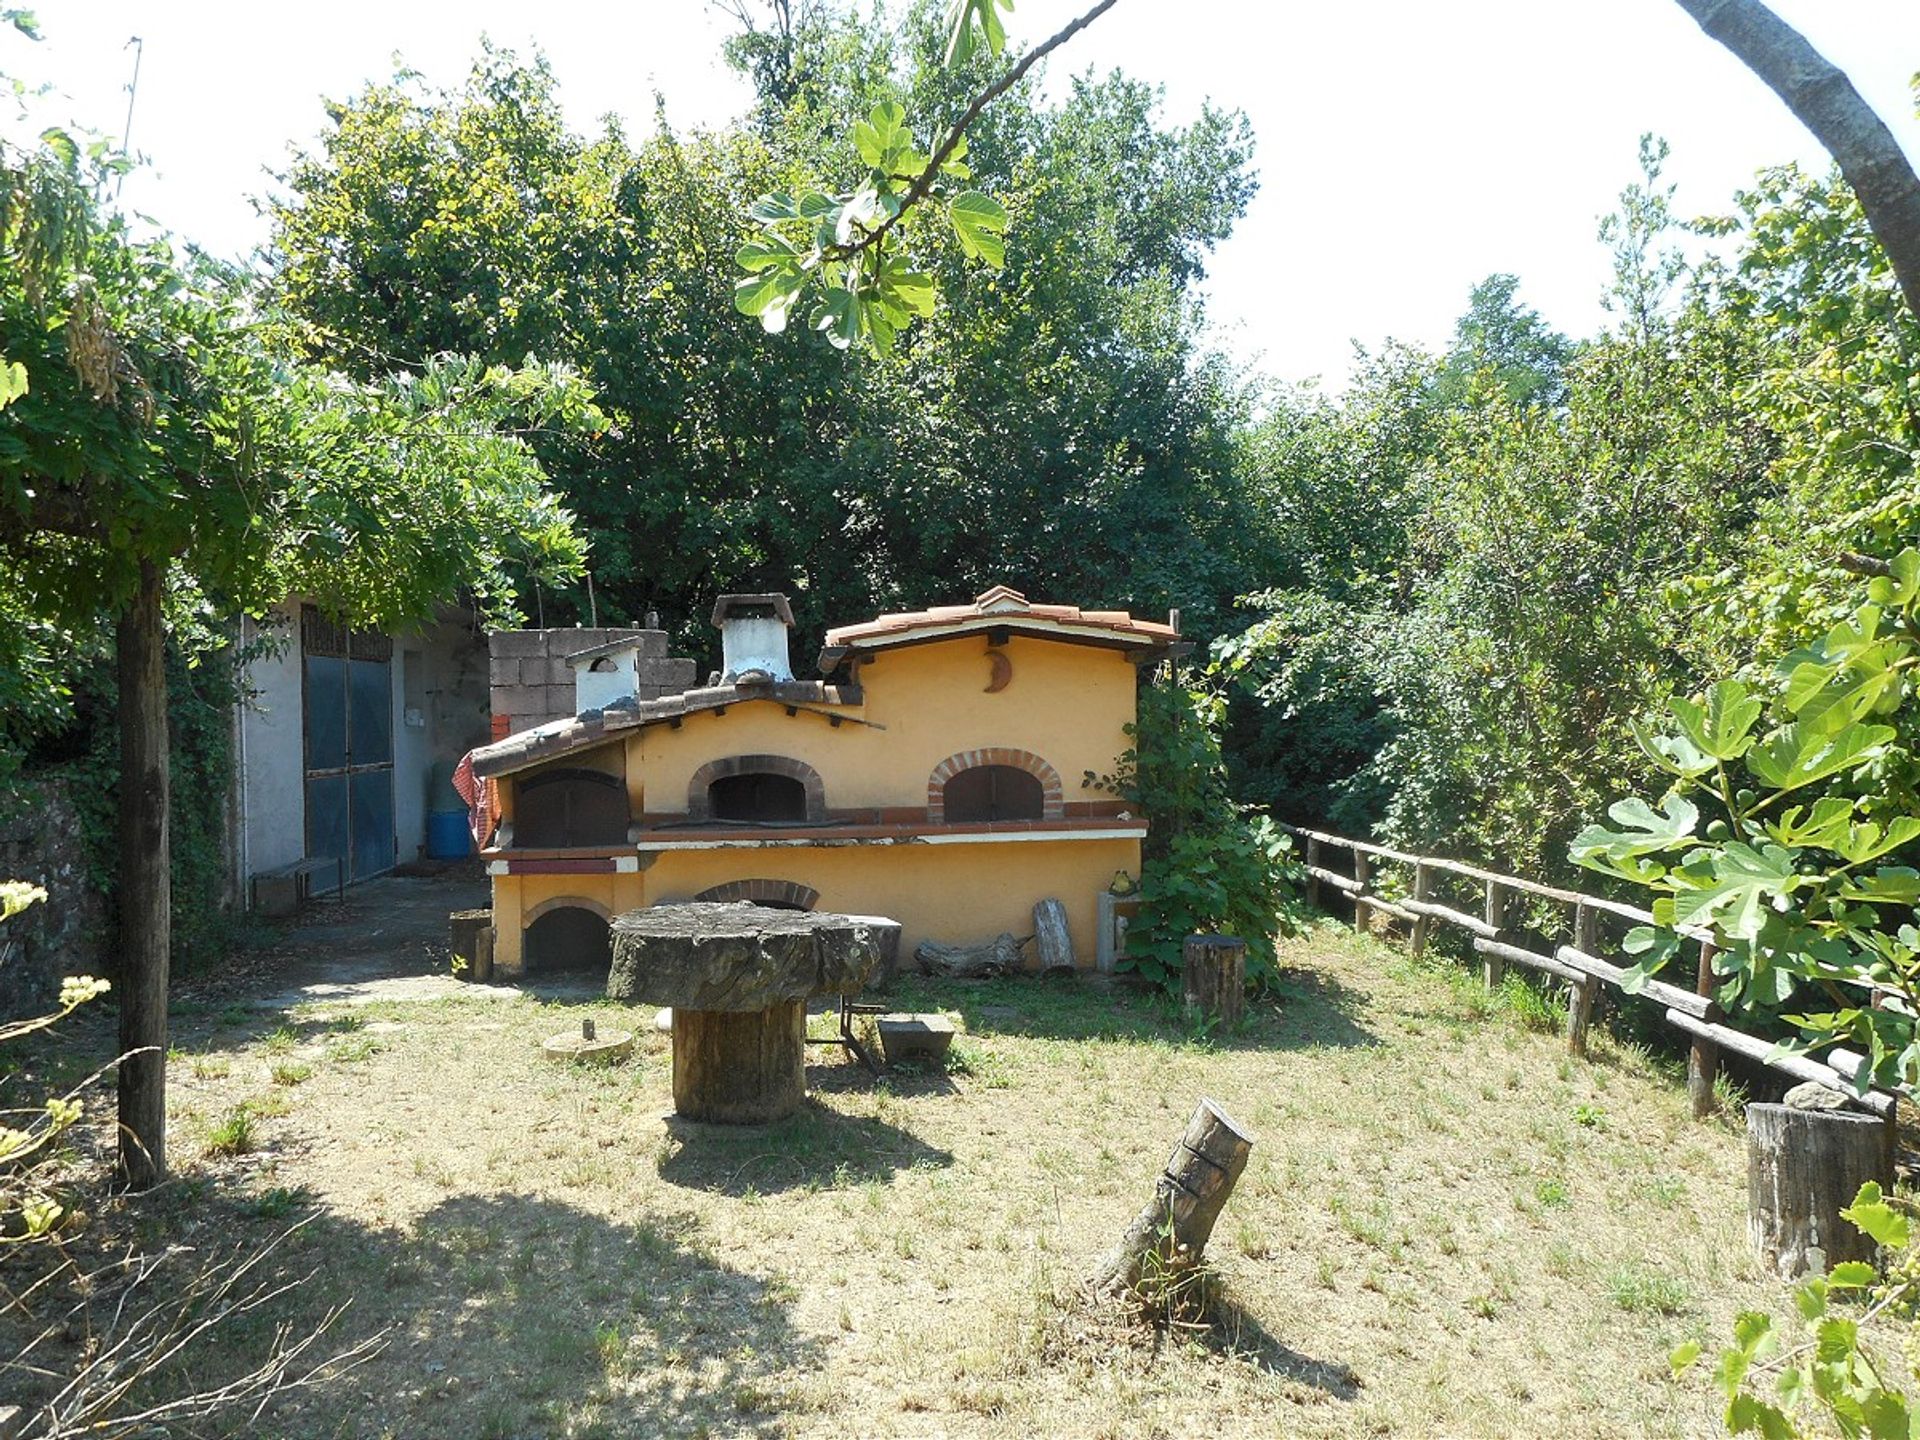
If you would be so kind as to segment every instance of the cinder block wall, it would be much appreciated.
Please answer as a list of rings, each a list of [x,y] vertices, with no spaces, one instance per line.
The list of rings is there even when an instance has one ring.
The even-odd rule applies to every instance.
[[[618,640],[631,640],[639,644],[639,697],[647,700],[693,688],[697,674],[694,660],[669,657],[667,633],[655,630],[597,628],[499,631],[489,634],[492,738],[496,740],[575,713],[574,675],[566,656]]]

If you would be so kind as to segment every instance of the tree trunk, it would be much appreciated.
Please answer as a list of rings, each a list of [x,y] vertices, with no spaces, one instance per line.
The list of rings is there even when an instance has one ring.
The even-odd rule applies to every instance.
[[[757,1012],[696,1011],[675,1007],[672,1013],[672,1086],[676,1111],[686,1119],[729,1124],[757,1124],[783,1119],[798,1109],[805,1097],[804,1049],[806,1001],[797,999]]]
[[[1762,1264],[1788,1281],[1804,1273],[1821,1273],[1842,1260],[1872,1260],[1876,1244],[1838,1213],[1852,1203],[1862,1183],[1873,1180],[1892,1185],[1885,1128],[1879,1118],[1850,1111],[1801,1109],[1782,1104],[1756,1104],[1748,1106],[1749,1236],[1752,1249]]]
[[[133,1189],[145,1189],[165,1176],[165,1071],[170,940],[169,758],[162,569],[150,560],[142,563],[136,593],[116,623],[118,718],[120,733],[118,899],[118,997],[120,1061],[117,1086],[120,1178]]]
[[[1253,1141],[1212,1099],[1202,1099],[1156,1184],[1152,1201],[1139,1213],[1113,1251],[1100,1263],[1092,1282],[1097,1291],[1115,1296],[1137,1291],[1148,1269],[1170,1278],[1199,1265],[1216,1220],[1245,1167]]]
[[[1697,1120],[1705,1118],[1712,1110],[1715,1100],[1715,1088],[1718,1072],[1718,1050],[1707,1037],[1695,1035],[1689,1052],[1688,1067],[1688,1085],[1691,1115]],[[1700,944],[1696,976],[1696,994],[1711,996],[1715,991],[1714,958],[1717,949],[1712,942],[1704,940]],[[1718,1011],[1709,1011],[1709,1018],[1716,1016]]]
[[[1190,1017],[1214,1017],[1227,1026],[1237,1023],[1243,1014],[1245,941],[1229,936],[1191,935],[1183,941],[1182,972],[1185,1009]]]
[[[1033,909],[1037,957],[1042,975],[1073,974],[1077,967],[1065,907],[1056,898],[1037,902]]]
[[[1920,181],[1890,130],[1867,104],[1846,76],[1759,0],[1677,0],[1707,34],[1728,49],[1769,86],[1832,155],[1861,202],[1873,232],[1888,257],[1911,311],[1920,318]]]

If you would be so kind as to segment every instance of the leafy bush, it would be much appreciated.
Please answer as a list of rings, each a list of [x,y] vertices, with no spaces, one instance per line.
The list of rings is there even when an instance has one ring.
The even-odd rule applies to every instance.
[[[1866,1262],[1842,1262],[1825,1275],[1808,1278],[1793,1289],[1794,1306],[1811,1335],[1785,1351],[1772,1317],[1760,1311],[1743,1312],[1734,1323],[1734,1344],[1720,1351],[1713,1378],[1727,1398],[1724,1421],[1732,1434],[1758,1433],[1770,1440],[1795,1440],[1820,1432],[1847,1436],[1906,1437],[1915,1433],[1916,1418],[1901,1384],[1907,1367],[1896,1358],[1877,1356],[1860,1338],[1870,1321],[1884,1313],[1910,1313],[1920,1281],[1920,1257],[1912,1253],[1910,1216],[1887,1202],[1878,1184],[1868,1181],[1842,1216],[1897,1257],[1884,1280]],[[1676,1375],[1698,1360],[1702,1348],[1696,1340],[1676,1348],[1669,1360]],[[1829,1424],[1814,1432],[1801,1423],[1802,1412],[1821,1412]],[[1756,1381],[1772,1376],[1777,1402],[1755,1393]],[[1865,1310],[1857,1315],[1840,1312],[1834,1301],[1858,1298]]]
[[[1289,838],[1268,818],[1232,801],[1218,737],[1226,702],[1216,690],[1196,687],[1177,676],[1170,684],[1147,686],[1141,693],[1137,722],[1126,731],[1135,743],[1119,757],[1114,773],[1100,778],[1089,772],[1085,783],[1120,795],[1140,809],[1151,826],[1143,858],[1140,911],[1120,965],[1170,989],[1178,983],[1184,938],[1193,934],[1231,934],[1247,942],[1247,975],[1257,985],[1274,977],[1274,934],[1295,920],[1299,873]]]
[[[1920,651],[1920,551],[1908,549],[1869,583],[1867,603],[1813,645],[1790,653],[1777,666],[1775,694],[1763,698],[1737,679],[1722,681],[1697,699],[1672,700],[1673,731],[1639,736],[1647,755],[1674,778],[1657,807],[1642,799],[1622,800],[1608,810],[1618,829],[1592,825],[1575,840],[1571,854],[1581,864],[1652,890],[1655,924],[1631,931],[1625,946],[1640,958],[1626,988],[1658,970],[1679,951],[1682,930],[1712,935],[1721,1006],[1782,1011],[1809,1046],[1847,1039],[1869,1055],[1873,1081],[1914,1092],[1920,1083],[1920,941],[1920,871],[1905,863],[1920,837],[1911,797],[1887,782],[1906,765],[1897,743]]]

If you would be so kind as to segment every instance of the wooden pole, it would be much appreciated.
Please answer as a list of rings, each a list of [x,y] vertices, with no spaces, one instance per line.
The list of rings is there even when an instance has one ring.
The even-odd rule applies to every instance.
[[[1506,927],[1510,888],[1490,880],[1486,882],[1484,920],[1495,932],[1493,938],[1497,941]],[[1483,977],[1488,989],[1496,989],[1504,982],[1505,960],[1494,953],[1483,951]]]
[[[162,567],[149,559],[141,563],[137,590],[116,624],[117,712],[120,731],[118,917],[119,974],[114,982],[118,1000],[120,1061],[117,1081],[118,1177],[132,1189],[146,1189],[166,1176],[165,1075],[170,938],[169,752]]]
[[[1566,1039],[1569,1053],[1583,1058],[1587,1052],[1587,1039],[1598,983],[1597,977],[1584,976],[1569,987]],[[1597,949],[1598,913],[1589,905],[1579,904],[1575,913],[1575,949],[1591,954]]]
[[[1321,901],[1321,883],[1317,876],[1312,873],[1315,869],[1323,868],[1322,845],[1318,839],[1309,837],[1306,844],[1305,861],[1309,868],[1306,885],[1306,902],[1309,907],[1318,908]]]
[[[1696,1120],[1705,1118],[1712,1111],[1719,1060],[1717,1047],[1704,1036],[1696,1034],[1690,1047],[1688,1063],[1688,1086],[1691,1114]],[[1711,940],[1702,940],[1700,944],[1696,978],[1696,994],[1710,997],[1714,989],[1714,972],[1713,961],[1717,948]]]
[[[1432,922],[1428,915],[1417,914],[1410,928],[1410,952],[1416,959],[1422,955],[1428,940]],[[1432,886],[1432,871],[1426,863],[1422,862],[1415,865],[1412,899],[1423,904],[1430,902]]]
[[[1361,888],[1353,895],[1354,917],[1354,927],[1357,933],[1364,935],[1371,934],[1373,926],[1372,913],[1364,898],[1371,878],[1372,865],[1371,857],[1364,852],[1356,850],[1354,854],[1354,875]]]
[[[1245,1167],[1253,1141],[1214,1101],[1202,1098],[1156,1185],[1153,1197],[1095,1272],[1092,1283],[1097,1291],[1118,1296],[1139,1290],[1143,1275],[1155,1271],[1172,1278],[1199,1265],[1215,1222]]]
[[[1235,936],[1190,935],[1182,943],[1184,1008],[1190,1018],[1215,1018],[1225,1025],[1236,1024],[1242,1016],[1245,984],[1244,973],[1245,942]]]

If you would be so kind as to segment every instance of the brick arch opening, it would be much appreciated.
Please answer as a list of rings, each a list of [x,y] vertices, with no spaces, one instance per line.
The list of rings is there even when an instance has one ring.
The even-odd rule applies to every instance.
[[[724,882],[702,891],[694,896],[696,902],[729,903],[743,902],[784,909],[812,911],[820,898],[816,889],[791,881],[760,878]]]
[[[778,755],[754,754],[721,758],[700,767],[689,781],[688,818],[698,821],[732,818],[757,818],[741,812],[760,804],[773,812],[764,818],[821,821],[827,818],[824,784],[816,769],[802,761]]]
[[[1064,816],[1064,791],[1058,771],[1043,758],[1028,751],[1002,747],[985,747],[957,753],[945,759],[930,772],[927,788],[927,805],[929,820],[934,823],[947,823],[947,788],[950,781],[966,772],[993,766],[1024,772],[1038,781],[1040,788],[1040,819],[1058,819]]]
[[[564,973],[605,974],[611,967],[611,946],[609,913],[606,906],[580,897],[556,897],[538,905],[528,912],[522,940],[524,973],[531,977]]]

